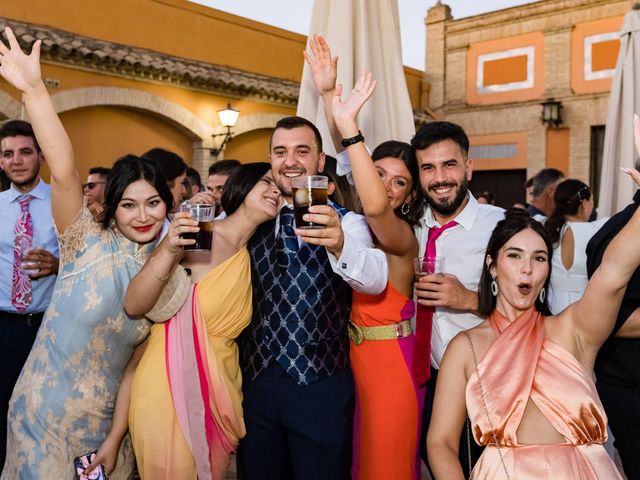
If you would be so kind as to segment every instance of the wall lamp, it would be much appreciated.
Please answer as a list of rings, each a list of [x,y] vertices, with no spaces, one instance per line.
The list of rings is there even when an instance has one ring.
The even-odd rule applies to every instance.
[[[225,147],[233,138],[231,130],[235,125],[239,117],[240,111],[233,108],[228,104],[226,108],[217,112],[221,125],[226,128],[226,132],[212,135],[214,139],[220,136],[224,137],[219,147],[210,149],[211,155],[217,158]]]
[[[562,119],[561,112],[563,107],[561,101],[556,101],[551,97],[541,104],[542,108],[541,122],[545,125],[550,128],[558,128],[562,123]]]

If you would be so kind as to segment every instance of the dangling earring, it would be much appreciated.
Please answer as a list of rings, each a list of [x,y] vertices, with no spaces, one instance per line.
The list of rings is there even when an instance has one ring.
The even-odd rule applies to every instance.
[[[410,204],[408,198],[403,204],[401,208],[401,213],[406,216],[410,211]]]
[[[494,275],[492,275],[492,280],[490,285],[490,289],[493,296],[496,298],[499,292],[499,288],[496,280],[496,276]]]
[[[540,303],[544,303],[546,296],[546,292],[544,286],[540,292],[539,297],[539,299]]]

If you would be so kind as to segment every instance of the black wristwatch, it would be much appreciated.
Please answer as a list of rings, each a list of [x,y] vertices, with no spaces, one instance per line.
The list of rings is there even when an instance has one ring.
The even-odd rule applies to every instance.
[[[359,142],[364,142],[364,138],[360,130],[357,135],[349,138],[342,138],[341,143],[342,147],[346,148],[350,146]]]

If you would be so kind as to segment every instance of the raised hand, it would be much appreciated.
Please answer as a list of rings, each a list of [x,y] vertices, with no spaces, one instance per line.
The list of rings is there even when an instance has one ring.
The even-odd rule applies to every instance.
[[[357,124],[355,120],[361,108],[372,95],[377,83],[372,77],[372,73],[365,69],[357,81],[353,89],[347,98],[343,102],[341,99],[342,89],[342,85],[338,85],[335,90],[332,105],[332,110],[336,125],[341,134],[345,138],[358,134]]]
[[[337,67],[338,57],[332,57],[330,49],[325,39],[321,35],[315,34],[309,40],[310,54],[306,49],[303,53],[305,59],[310,67],[315,85],[318,92],[321,96],[328,94],[332,94],[335,88],[337,75]]]
[[[24,93],[28,92],[36,87],[41,82],[41,78],[40,61],[39,63],[41,41],[37,40],[34,44],[30,55],[26,55],[21,49],[15,36],[11,28],[5,27],[5,33],[9,44],[9,48],[0,40],[0,75],[12,85]]]

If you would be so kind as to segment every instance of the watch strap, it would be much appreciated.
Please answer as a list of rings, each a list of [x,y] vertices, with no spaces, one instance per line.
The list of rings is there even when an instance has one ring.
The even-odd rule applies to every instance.
[[[357,135],[349,138],[343,138],[341,141],[341,145],[345,148],[360,142],[364,142],[364,137],[361,132],[360,130]]]

